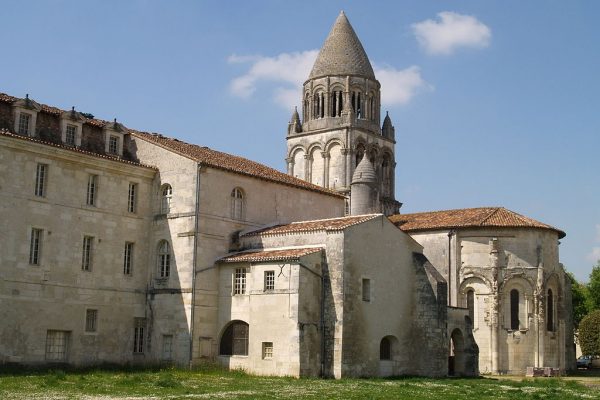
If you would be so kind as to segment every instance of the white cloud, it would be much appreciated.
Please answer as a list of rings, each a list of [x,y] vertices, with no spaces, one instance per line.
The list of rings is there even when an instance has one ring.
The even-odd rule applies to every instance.
[[[430,19],[412,25],[413,32],[422,48],[429,54],[440,55],[449,55],[459,48],[463,47],[474,48],[483,48],[488,46],[491,38],[491,32],[490,28],[472,16],[459,14],[454,12],[446,11],[437,14],[438,21]]]
[[[261,83],[272,83],[276,85],[272,93],[274,102],[287,109],[291,109],[295,105],[300,105],[302,85],[308,77],[319,50],[309,50],[304,52],[282,53],[273,57],[256,56],[232,55],[227,59],[230,64],[251,64],[248,71],[232,80],[230,84],[230,90],[233,95],[242,98],[250,98]],[[419,67],[414,66],[401,70],[388,66],[379,67],[375,65],[375,74],[382,86],[382,102],[384,106],[402,105],[408,103],[419,90],[424,87],[432,87],[423,80]]]
[[[586,258],[590,261],[594,262],[594,263],[599,260],[600,260],[600,247],[597,246],[592,248],[592,250],[588,254]],[[595,228],[596,228],[596,236],[594,241],[597,243],[600,243],[600,224],[597,224]]]

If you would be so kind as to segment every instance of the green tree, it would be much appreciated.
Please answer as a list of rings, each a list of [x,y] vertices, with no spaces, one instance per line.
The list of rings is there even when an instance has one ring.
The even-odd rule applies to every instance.
[[[589,292],[587,286],[578,282],[572,273],[567,272],[567,276],[571,283],[572,295],[573,318],[574,328],[577,329],[582,319],[588,314],[589,310]]]
[[[581,348],[584,355],[600,355],[600,309],[592,312],[582,319],[579,328],[578,337]]]
[[[589,311],[596,310],[600,309],[600,259],[592,269],[590,276],[590,280],[588,284],[589,296],[592,307]]]

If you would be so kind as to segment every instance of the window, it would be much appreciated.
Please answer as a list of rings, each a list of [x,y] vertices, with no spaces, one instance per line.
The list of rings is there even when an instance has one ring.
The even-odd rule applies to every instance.
[[[551,289],[549,289],[547,293],[547,331],[552,332],[555,330],[554,325],[554,308],[553,293]]]
[[[172,360],[173,342],[173,335],[163,335],[162,338],[162,359],[166,361],[171,360]]]
[[[67,355],[70,332],[67,331],[49,330],[47,331],[46,346],[46,352],[45,357],[47,361],[53,361],[58,362],[67,360]]]
[[[235,294],[245,294],[246,290],[246,268],[239,268],[235,270],[234,295]]]
[[[124,251],[123,272],[126,275],[132,275],[133,255],[134,243],[130,242],[126,242],[125,245]]]
[[[470,319],[474,325],[474,311],[475,313],[474,306],[474,290],[470,289],[467,292],[467,307]]]
[[[275,271],[265,271],[264,274],[264,291],[267,291],[274,290],[275,282]]]
[[[41,243],[42,239],[43,231],[42,229],[32,228],[31,232],[30,247],[29,264],[34,265],[40,265],[41,251]]]
[[[381,340],[380,345],[380,360],[391,360],[392,348],[390,339],[387,337],[385,337]]]
[[[38,163],[37,166],[36,173],[35,196],[44,197],[46,193],[46,183],[48,171],[48,165],[46,164]]]
[[[169,213],[171,208],[172,192],[172,188],[170,185],[166,184],[162,186],[161,195],[161,214],[167,214]]]
[[[65,137],[65,144],[71,146],[76,146],[76,141],[77,127],[78,126],[69,124],[66,126]]]
[[[273,342],[262,342],[262,358],[265,359],[271,359],[273,356]]]
[[[170,274],[170,248],[169,244],[165,239],[159,243],[158,252],[158,273],[160,278],[168,278]]]
[[[97,330],[97,319],[98,311],[93,309],[90,309],[86,310],[86,316],[85,331],[88,332],[96,332]]]
[[[231,193],[231,219],[244,220],[244,196],[243,191],[239,188],[235,188]]]
[[[242,321],[234,321],[227,327],[222,336],[220,344],[220,355],[235,355],[248,356],[248,339],[249,325]]]
[[[134,342],[133,353],[144,353],[144,335],[146,323],[146,318],[134,318]]]
[[[95,206],[96,204],[96,199],[98,175],[89,175],[88,182],[87,191],[87,195],[86,204],[90,206]]]
[[[363,280],[362,278],[362,300],[366,302],[370,302],[371,297],[371,293],[370,279],[368,279],[364,278]]]
[[[18,132],[19,134],[24,135],[29,135],[29,128],[32,115],[27,113],[21,112],[19,115]]]
[[[510,291],[510,330],[519,330],[519,294],[518,290],[514,289]]]
[[[135,183],[131,183],[129,184],[128,197],[128,206],[127,210],[131,213],[135,213],[136,212],[136,208],[137,184]]]
[[[93,242],[94,238],[90,236],[84,236],[83,242],[82,257],[82,271],[90,271],[92,266],[92,262]]]
[[[119,153],[119,137],[110,134],[109,139],[109,143],[108,150],[109,154],[118,155]]]

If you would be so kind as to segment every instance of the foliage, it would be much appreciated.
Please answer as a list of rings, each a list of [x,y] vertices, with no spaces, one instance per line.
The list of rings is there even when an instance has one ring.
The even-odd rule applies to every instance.
[[[383,379],[353,379],[331,380],[313,378],[301,379],[286,377],[262,377],[249,375],[239,371],[224,371],[217,367],[204,366],[192,371],[172,368],[154,369],[89,370],[43,371],[21,373],[14,371],[9,373],[0,371],[0,399],[19,399],[42,398],[48,399],[85,398],[120,399],[125,398],[136,399],[157,398],[182,399],[194,398],[223,399],[272,399],[276,398],[303,399],[387,399],[392,398],[433,399],[443,398],[447,400],[462,399],[552,399],[563,400],[587,398],[599,398],[598,388],[584,386],[576,382],[553,378],[534,379],[520,381],[501,379],[437,379],[402,377]]]
[[[571,283],[572,297],[573,318],[574,328],[577,329],[582,319],[588,314],[589,310],[589,292],[587,286],[578,282],[572,273],[567,272],[567,276]]]
[[[600,309],[600,259],[595,267],[594,266],[590,274],[590,280],[588,284],[589,295],[591,302],[593,308],[589,311]]]
[[[596,310],[587,315],[581,322],[579,326],[579,341],[583,354],[588,355],[600,355],[600,310]]]

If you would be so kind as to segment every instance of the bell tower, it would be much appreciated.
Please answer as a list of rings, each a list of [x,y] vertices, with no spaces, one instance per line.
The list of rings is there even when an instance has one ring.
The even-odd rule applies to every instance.
[[[375,77],[373,69],[361,43],[343,11],[337,18],[319,53],[308,78],[303,85],[302,116],[295,110],[288,126],[287,141],[287,166],[288,174],[341,193],[348,197],[348,209],[353,210],[351,187],[354,171],[364,157],[368,159],[374,171],[373,196],[378,199],[371,210],[389,215],[398,213],[401,205],[394,197],[395,143],[394,128],[387,114],[382,128],[380,121],[380,84]]]

